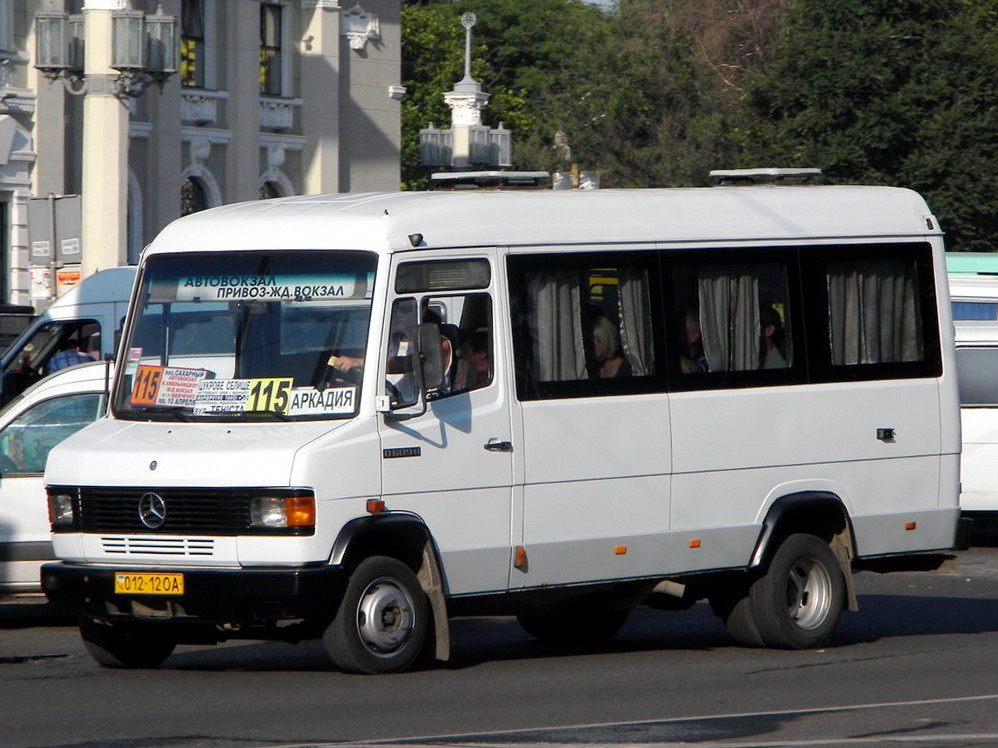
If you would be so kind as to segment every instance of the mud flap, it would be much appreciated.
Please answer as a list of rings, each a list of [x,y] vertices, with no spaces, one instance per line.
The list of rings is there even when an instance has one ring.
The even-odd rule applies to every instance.
[[[441,575],[431,543],[427,541],[424,545],[421,566],[417,574],[417,578],[430,603],[433,614],[435,643],[435,659],[444,661],[449,660],[449,623],[443,591]]]
[[[850,529],[847,525],[843,530],[831,538],[830,547],[838,561],[843,577],[846,593],[847,609],[851,611],[858,611],[858,604],[853,583],[852,558],[852,541]]]

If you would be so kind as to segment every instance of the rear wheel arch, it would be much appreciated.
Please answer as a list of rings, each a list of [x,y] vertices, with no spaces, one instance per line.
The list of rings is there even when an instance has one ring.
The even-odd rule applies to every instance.
[[[839,563],[845,585],[848,610],[857,610],[858,606],[852,581],[852,561],[857,554],[851,519],[844,502],[836,493],[821,491],[803,491],[782,496],[771,504],[762,523],[762,527],[750,560],[748,568],[757,572],[764,570],[785,539],[794,533],[804,533],[816,536],[828,544]]]

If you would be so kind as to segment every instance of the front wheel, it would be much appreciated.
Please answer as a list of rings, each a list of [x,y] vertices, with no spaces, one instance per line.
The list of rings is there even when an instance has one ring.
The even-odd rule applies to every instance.
[[[176,641],[163,635],[161,631],[150,625],[127,623],[110,623],[87,618],[80,620],[80,633],[86,649],[92,658],[102,666],[110,668],[152,668],[158,666],[170,656],[176,647]]]
[[[410,568],[398,560],[388,557],[374,556],[362,561],[351,575],[336,615],[323,634],[323,642],[332,660],[344,671],[370,674],[400,672],[411,666],[419,656],[424,645],[428,628],[428,607],[425,595],[415,575]]]

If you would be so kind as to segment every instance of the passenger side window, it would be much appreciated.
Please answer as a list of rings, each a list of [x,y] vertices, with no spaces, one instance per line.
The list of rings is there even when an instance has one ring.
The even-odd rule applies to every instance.
[[[103,395],[99,393],[83,393],[49,399],[32,406],[7,425],[0,434],[0,474],[34,474],[43,473],[49,451],[57,444],[96,419],[103,410]]]
[[[786,371],[796,366],[796,357],[794,342],[799,324],[791,298],[789,269],[786,263],[778,261],[745,262],[730,254],[731,261],[721,263],[721,255],[717,254],[702,264],[687,263],[683,257],[673,258],[672,307],[674,354],[670,365],[678,375],[678,388],[757,385],[782,381],[787,377],[766,373],[774,370]]]
[[[812,346],[813,360],[812,381],[844,381],[937,376],[942,372],[931,247],[925,243],[866,245],[815,249],[801,248],[805,277],[813,292],[808,300],[812,342],[823,344]]]
[[[509,258],[518,395],[523,399],[603,395],[665,388],[656,379],[658,355],[656,341],[660,320],[657,287],[657,260],[654,252],[634,252],[630,253],[514,256]]]
[[[829,262],[827,272],[829,335],[832,365],[847,365],[918,361],[924,356],[917,268],[913,260],[898,258],[879,259],[853,259]]]

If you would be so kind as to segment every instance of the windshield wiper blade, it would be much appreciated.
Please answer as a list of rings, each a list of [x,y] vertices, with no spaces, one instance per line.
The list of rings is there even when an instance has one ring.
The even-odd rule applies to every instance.
[[[162,406],[156,406],[148,407],[148,406],[139,411],[144,414],[163,414],[171,417],[178,421],[189,422],[192,418],[186,413],[182,409]]]
[[[262,416],[265,417],[271,417],[275,419],[288,422],[292,421],[291,417],[284,413],[280,413],[275,411],[245,411],[242,415],[245,421],[245,416],[254,417]]]

